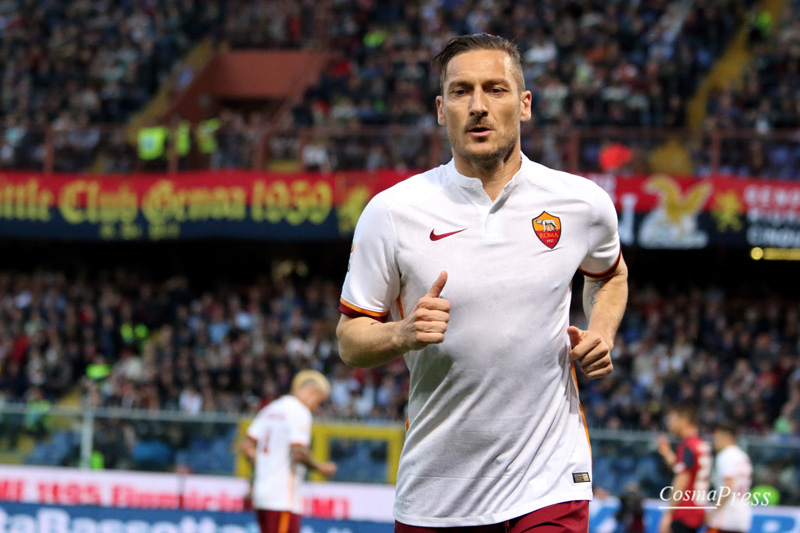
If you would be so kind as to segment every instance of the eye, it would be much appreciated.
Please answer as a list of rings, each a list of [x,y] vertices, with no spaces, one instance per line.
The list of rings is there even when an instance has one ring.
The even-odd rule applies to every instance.
[[[457,96],[461,96],[466,94],[466,90],[462,89],[456,89],[452,91],[453,94]]]
[[[500,87],[495,87],[491,89],[492,94],[501,94],[505,92],[505,89],[504,89]]]

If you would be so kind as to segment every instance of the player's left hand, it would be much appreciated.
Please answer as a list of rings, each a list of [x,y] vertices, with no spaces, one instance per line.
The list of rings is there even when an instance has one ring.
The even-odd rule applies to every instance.
[[[600,335],[590,330],[582,330],[574,326],[569,326],[567,332],[570,339],[571,349],[569,354],[571,359],[578,363],[585,375],[591,379],[595,379],[607,376],[613,371],[613,366],[610,354],[610,346]]]

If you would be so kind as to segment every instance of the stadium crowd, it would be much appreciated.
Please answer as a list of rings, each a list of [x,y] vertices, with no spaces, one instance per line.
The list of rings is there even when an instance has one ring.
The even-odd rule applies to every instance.
[[[520,44],[527,86],[534,92],[532,129],[548,128],[551,147],[527,146],[526,152],[551,154],[549,164],[563,165],[564,133],[578,127],[606,126],[667,128],[685,126],[687,101],[737,30],[750,22],[753,59],[741,89],[729,88],[709,98],[707,128],[740,127],[758,132],[796,127],[799,114],[796,104],[798,11],[793,1],[779,24],[760,16],[753,0],[707,0],[682,3],[659,0],[614,2],[554,0],[529,4],[507,0],[428,0],[416,2],[274,0],[210,2],[87,2],[83,0],[54,0],[43,3],[19,0],[0,3],[1,113],[0,168],[42,168],[46,127],[52,127],[56,170],[79,171],[97,162],[98,153],[110,155],[102,170],[121,173],[138,167],[121,132],[104,129],[104,125],[123,122],[144,105],[190,47],[204,37],[236,47],[315,48],[332,50],[332,58],[317,85],[307,90],[286,126],[288,136],[299,127],[314,127],[320,132],[300,144],[275,135],[270,144],[269,156],[291,155],[309,168],[334,169],[392,167],[423,168],[431,161],[427,135],[436,129],[432,103],[439,86],[429,60],[456,33],[487,31],[512,37]],[[800,157],[795,145],[775,149],[750,139],[735,150],[723,149],[723,172],[781,177],[793,167],[775,164],[775,159]],[[252,140],[264,125],[232,109],[219,132],[220,138]],[[250,166],[253,158],[242,152],[242,142],[221,142],[212,167]],[[400,139],[384,127],[388,124],[412,127],[413,132]],[[359,135],[344,135],[335,127],[368,127]],[[627,143],[649,147],[659,139],[627,139]],[[596,157],[582,157],[582,164],[597,164]]]
[[[741,86],[730,84],[715,93],[708,99],[706,129],[738,129],[749,134],[726,140],[721,149],[723,172],[745,175],[797,180],[800,166],[800,147],[793,136],[800,126],[800,101],[796,97],[800,88],[800,1],[787,1],[783,15],[778,23],[762,15],[751,20],[750,41],[753,57],[745,66]],[[778,142],[765,142],[764,135],[780,131],[789,132],[788,136]]]
[[[310,2],[292,11],[289,2],[234,2],[231,8],[244,14],[234,19],[243,23],[227,31],[241,37],[242,44],[253,46],[270,40],[257,30],[265,20],[249,15],[264,11],[265,4],[286,15],[289,28],[297,26],[300,33],[317,36],[338,53],[318,86],[306,93],[304,102],[295,109],[296,125],[355,124],[428,124],[432,118],[430,104],[439,92],[438,79],[430,69],[430,60],[452,36],[465,33],[493,32],[516,40],[521,49],[526,83],[533,93],[533,121],[538,125],[592,126],[601,125],[670,127],[684,124],[683,105],[714,60],[718,57],[754,2],[747,0],[710,0],[685,4],[661,1],[578,2],[571,0],[554,0],[532,4],[507,0],[488,2],[479,0],[445,1],[432,0],[421,2]]]
[[[53,127],[55,147],[64,171],[84,169],[105,140],[97,124],[122,123],[146,104],[177,62],[199,39],[219,33],[220,2],[148,1],[143,2],[100,0],[13,0],[0,2],[0,113],[4,135],[0,136],[0,167],[41,168],[44,156],[43,143],[46,127]]]
[[[427,166],[429,151],[421,133],[430,134],[436,127],[432,104],[440,86],[429,61],[452,36],[464,33],[490,32],[515,39],[521,50],[526,84],[533,94],[531,127],[535,130],[523,148],[529,154],[545,153],[545,163],[562,169],[569,138],[565,134],[577,127],[621,127],[679,128],[685,126],[685,104],[755,2],[735,0],[717,0],[683,3],[657,1],[579,2],[568,0],[528,3],[505,1],[431,1],[418,3],[398,2],[324,2],[290,9],[287,2],[266,2],[286,18],[285,28],[316,37],[312,42],[328,42],[336,53],[318,85],[307,91],[302,102],[294,110],[294,127],[335,128],[357,125],[368,128],[387,124],[413,126],[413,134],[398,140],[395,134],[374,129],[360,137],[343,132],[312,142],[313,155],[334,169],[366,168],[377,165],[418,168]],[[232,8],[243,14],[232,33],[240,37],[233,41],[243,46],[256,46],[282,36],[291,41],[292,32],[268,36],[260,30],[265,2],[239,2]],[[596,155],[582,158],[584,170],[600,170]],[[643,149],[664,139],[645,139],[640,143]],[[587,151],[597,154],[599,141],[589,142]],[[623,141],[632,145],[638,142],[634,137]],[[547,128],[542,147],[541,128]]]
[[[58,400],[80,383],[85,405],[200,412],[250,412],[287,391],[292,375],[301,368],[316,368],[331,377],[332,395],[325,414],[331,417],[372,420],[403,420],[407,389],[407,373],[402,359],[385,367],[369,370],[347,368],[338,359],[335,329],[338,318],[339,284],[322,278],[300,283],[263,281],[242,286],[224,285],[209,291],[196,291],[182,275],[160,283],[144,281],[123,269],[94,279],[73,279],[60,272],[39,272],[33,275],[0,273],[0,394],[8,401]],[[753,298],[732,288],[703,290],[694,286],[671,295],[654,287],[632,285],[629,307],[614,351],[616,371],[610,378],[582,383],[581,392],[589,423],[599,428],[656,430],[661,427],[663,406],[685,398],[696,398],[703,404],[702,421],[706,427],[724,416],[732,418],[753,434],[800,435],[800,309],[796,301],[776,294],[770,300]],[[573,323],[581,323],[580,307],[577,303]]]

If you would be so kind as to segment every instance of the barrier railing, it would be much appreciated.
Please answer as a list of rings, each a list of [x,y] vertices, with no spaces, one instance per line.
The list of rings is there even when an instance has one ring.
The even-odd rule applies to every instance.
[[[296,128],[281,131],[265,127],[223,125],[210,136],[198,137],[196,129],[183,130],[182,137],[177,128],[166,128],[162,141],[129,139],[122,126],[106,125],[72,126],[64,129],[17,126],[0,129],[0,169],[34,170],[47,173],[58,172],[120,173],[234,168],[343,171],[382,168],[430,168],[450,159],[450,150],[444,129],[433,124],[421,126],[379,126]],[[725,174],[776,179],[800,179],[800,132],[783,130],[758,133],[754,130],[716,130],[694,133],[687,130],[672,130],[612,127],[592,128],[539,127],[526,122],[523,126],[523,151],[531,158],[553,168],[576,172],[612,172],[616,174],[665,172],[674,175],[692,175]],[[154,142],[144,157],[140,151],[142,142]]]
[[[87,409],[33,406],[10,404],[0,407],[0,463],[79,467],[85,469],[108,469],[191,472],[195,473],[248,476],[249,468],[238,454],[237,446],[252,416],[230,413],[190,413],[105,408]],[[334,460],[340,465],[334,481],[394,483],[405,430],[401,423],[372,423],[345,421],[315,420],[313,431],[313,449],[319,461]],[[650,432],[595,430],[590,430],[593,453],[594,485],[613,494],[620,494],[633,483],[638,484],[643,495],[656,498],[673,477],[657,453],[657,434]],[[800,485],[796,468],[800,463],[800,438],[742,436],[738,442],[749,453],[754,465],[753,485],[768,485],[777,488],[781,495],[780,504],[800,505]]]

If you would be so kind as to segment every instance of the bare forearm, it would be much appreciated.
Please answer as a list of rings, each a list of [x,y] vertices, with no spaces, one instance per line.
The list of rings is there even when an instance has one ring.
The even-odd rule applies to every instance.
[[[311,469],[316,470],[320,470],[320,463],[315,460],[312,456],[309,448],[293,445],[291,450],[292,452],[292,459],[296,462],[304,465]]]
[[[662,456],[666,465],[669,469],[673,468],[676,462],[676,457],[674,453],[675,452],[670,452],[670,454]]]
[[[627,267],[621,258],[618,268],[612,277],[598,280],[586,277],[584,282],[583,301],[585,314],[589,320],[588,330],[594,331],[601,335],[610,346],[614,341],[615,335],[623,317],[627,302],[628,291],[627,276]]]
[[[396,331],[397,322],[381,323],[373,319],[364,317],[349,319],[343,317],[337,328],[337,336],[339,340],[340,358],[349,366],[367,368],[387,364],[408,351],[402,347]]]
[[[255,461],[255,452],[256,446],[254,441],[248,437],[240,443],[240,450],[250,465],[253,465]]]

